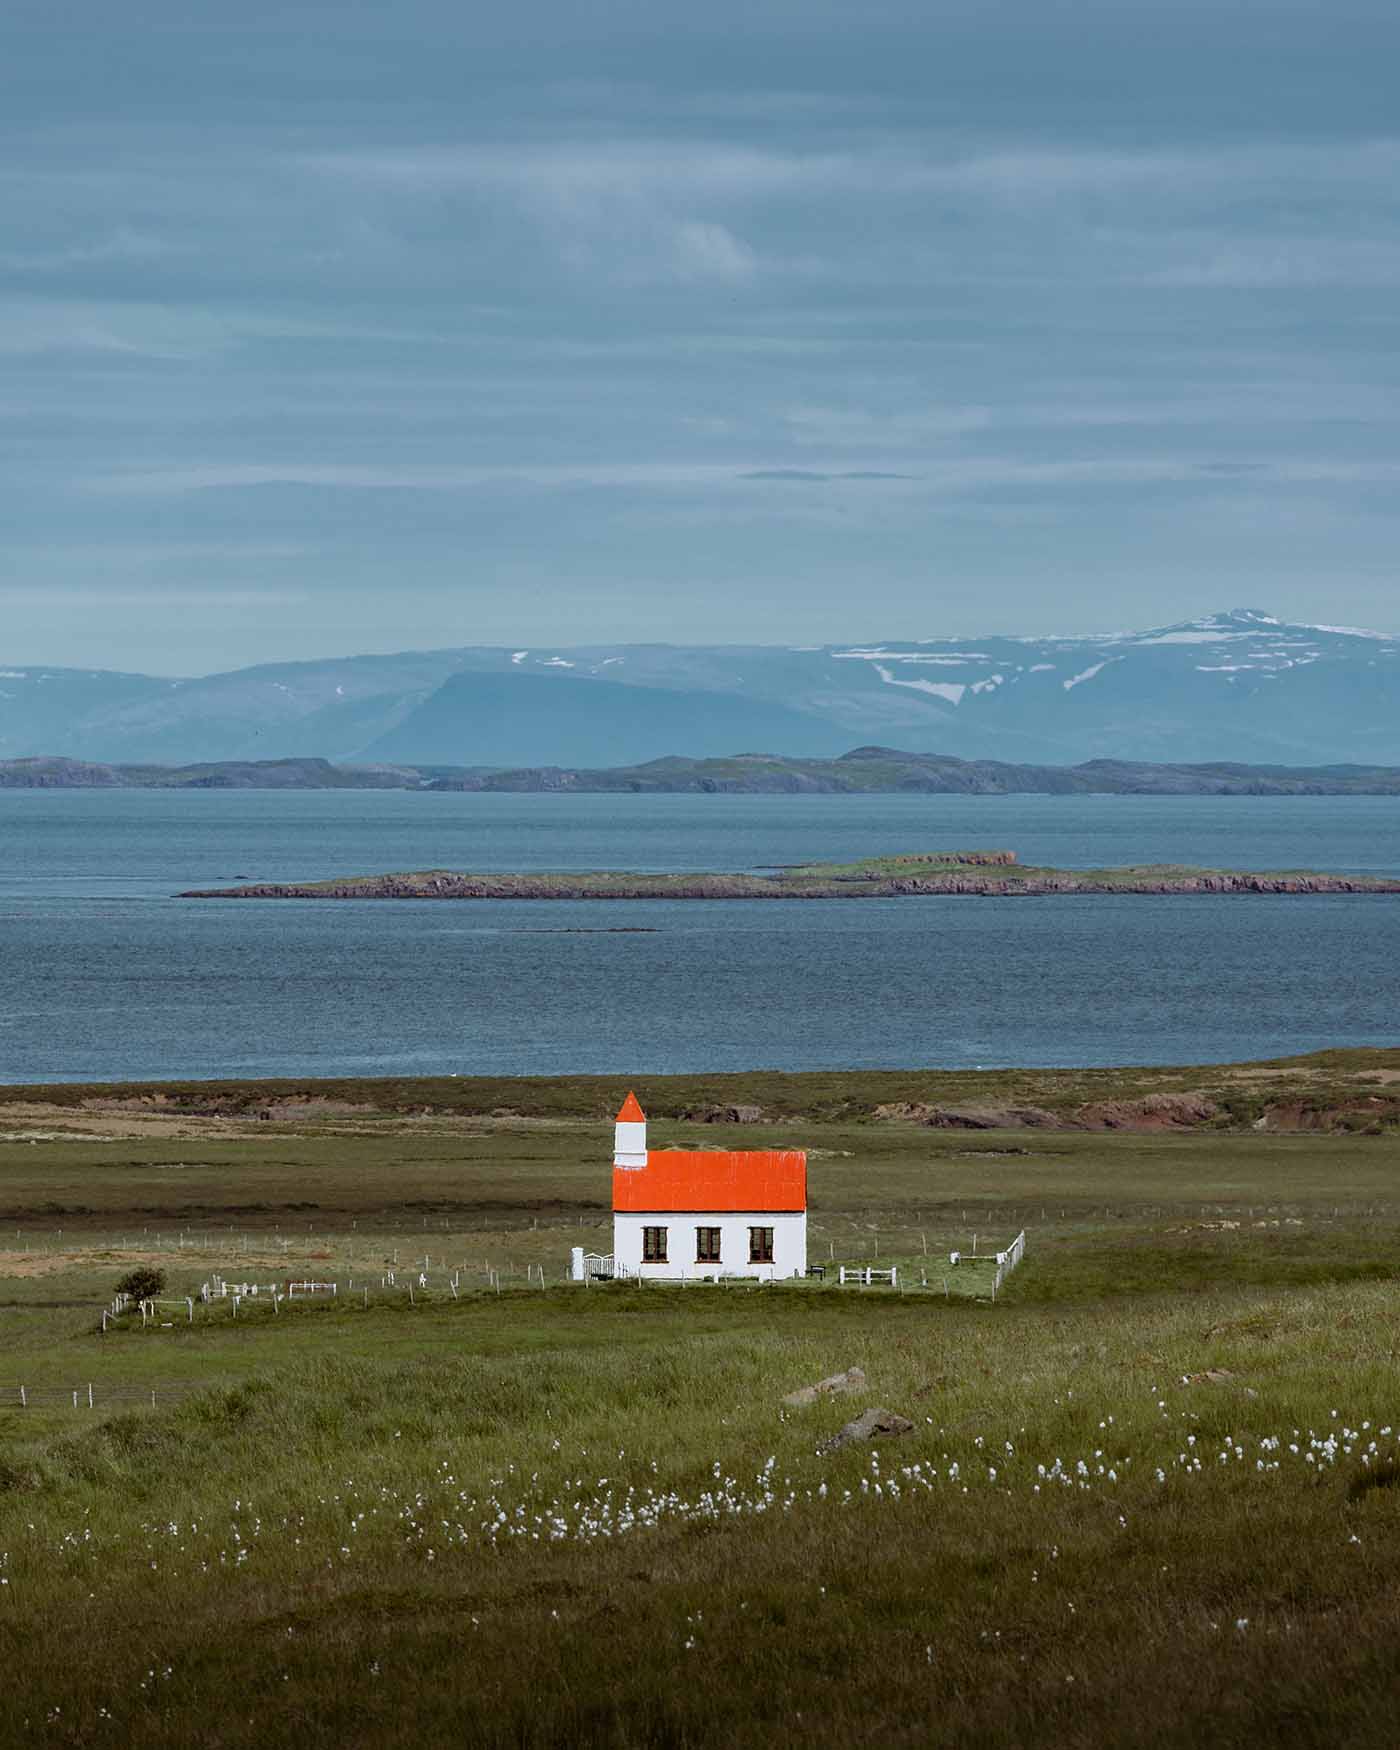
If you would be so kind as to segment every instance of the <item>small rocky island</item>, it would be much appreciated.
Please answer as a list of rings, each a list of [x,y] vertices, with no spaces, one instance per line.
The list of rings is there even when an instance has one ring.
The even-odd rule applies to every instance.
[[[339,878],[309,883],[261,883],[181,893],[180,898],[354,900],[379,899],[540,900],[654,899],[850,899],[958,895],[994,897],[1126,894],[1400,894],[1400,878],[1295,871],[1263,872],[1212,870],[1173,865],[1138,865],[1120,868],[1067,870],[1021,865],[1007,849],[896,854],[844,863],[811,863],[745,872],[654,873],[619,871],[536,873],[471,873],[437,870]]]

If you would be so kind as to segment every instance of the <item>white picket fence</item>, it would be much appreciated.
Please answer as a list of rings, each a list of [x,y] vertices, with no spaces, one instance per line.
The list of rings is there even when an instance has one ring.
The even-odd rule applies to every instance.
[[[867,1266],[843,1266],[838,1266],[839,1286],[854,1284],[867,1287],[879,1285],[898,1286],[897,1266],[890,1266],[886,1268]]]
[[[216,1275],[201,1286],[200,1298],[207,1303],[214,1299],[229,1298],[243,1299],[260,1295],[276,1297],[280,1292],[276,1284],[232,1283]]]

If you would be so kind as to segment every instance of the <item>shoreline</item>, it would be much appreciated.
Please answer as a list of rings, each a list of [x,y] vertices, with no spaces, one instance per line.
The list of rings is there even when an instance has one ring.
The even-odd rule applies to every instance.
[[[609,1123],[628,1086],[644,1089],[648,1110],[658,1122],[741,1128],[807,1123],[915,1127],[946,1131],[1015,1131],[1045,1135],[1069,1131],[1375,1134],[1400,1127],[1400,1046],[1377,1046],[1325,1050],[1281,1058],[1200,1064],[965,1069],[944,1067],[782,1071],[761,1068],[709,1073],[539,1075],[226,1077],[0,1084],[0,1142],[13,1134],[11,1126],[55,1125],[70,1138],[85,1131],[136,1135],[237,1135],[251,1123],[262,1136],[277,1136],[287,1128],[376,1128],[385,1121],[466,1123],[474,1129]]]

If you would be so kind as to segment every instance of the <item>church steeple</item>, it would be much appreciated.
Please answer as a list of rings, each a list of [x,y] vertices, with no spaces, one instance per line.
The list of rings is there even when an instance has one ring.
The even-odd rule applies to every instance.
[[[646,1117],[635,1095],[630,1091],[617,1115],[615,1130],[614,1165],[619,1168],[636,1169],[646,1167],[647,1160]]]

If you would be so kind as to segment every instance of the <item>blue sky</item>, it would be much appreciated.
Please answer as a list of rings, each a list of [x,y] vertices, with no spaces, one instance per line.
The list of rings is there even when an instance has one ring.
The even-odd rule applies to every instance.
[[[1331,3],[723,0],[692,9],[668,0],[468,7],[459,2],[9,0],[0,29],[0,561],[6,660],[196,673],[266,659],[480,642],[793,642],[1141,626],[1244,603],[1293,617],[1400,629],[1400,110],[1400,10],[1367,0]]]

